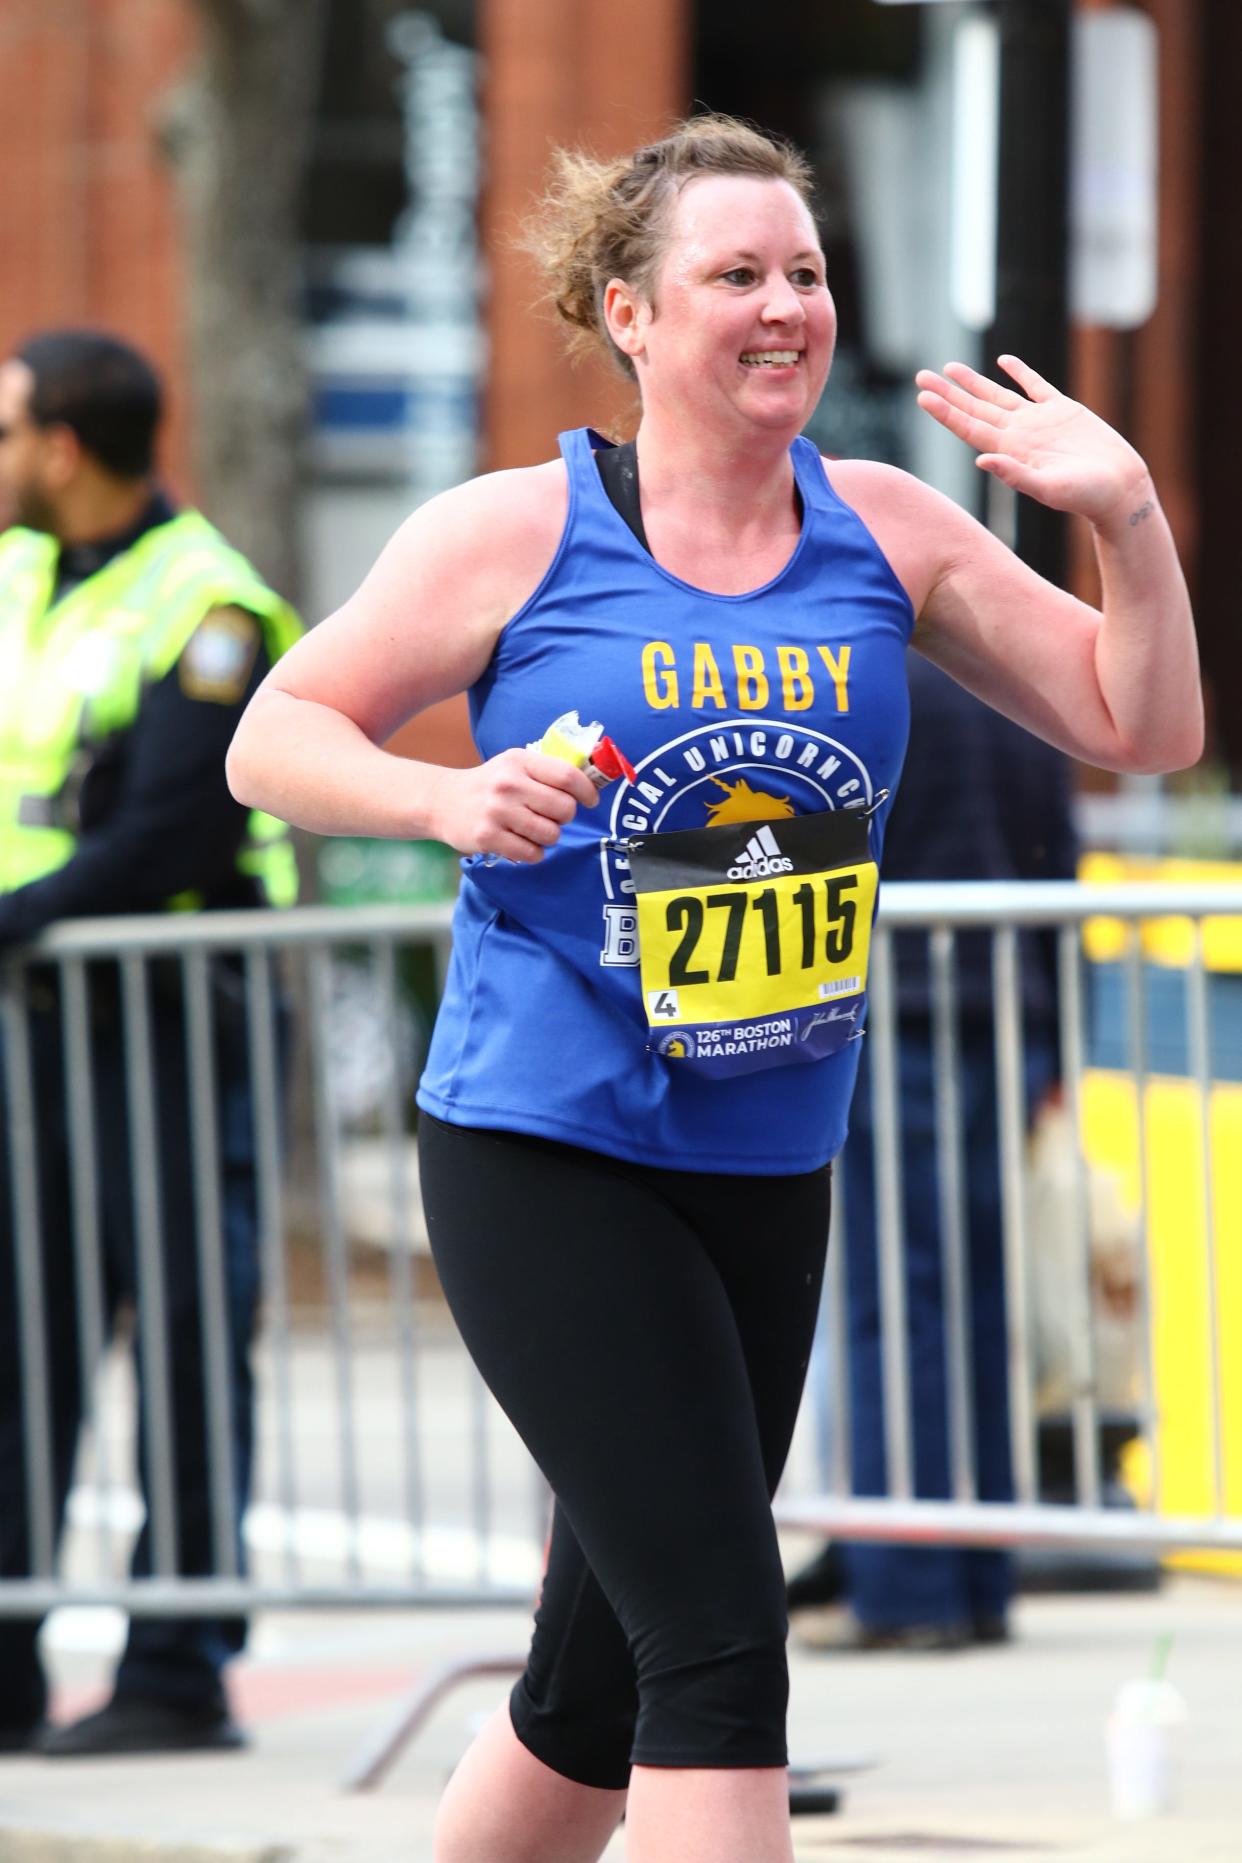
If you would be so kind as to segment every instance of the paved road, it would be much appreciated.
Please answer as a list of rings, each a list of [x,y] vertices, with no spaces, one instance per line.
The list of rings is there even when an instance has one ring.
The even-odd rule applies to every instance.
[[[971,1855],[1116,1863],[1242,1863],[1242,1586],[1181,1575],[1160,1596],[1028,1599],[1020,1608],[1021,1638],[1013,1647],[951,1656],[849,1658],[794,1652],[792,1715],[794,1760],[872,1759],[873,1766],[843,1778],[848,1803],[842,1817],[798,1822],[799,1859],[865,1857],[881,1863]],[[31,1759],[0,1760],[0,1863],[127,1863],[145,1857],[204,1863],[229,1856],[237,1863],[429,1863],[434,1801],[472,1726],[504,1690],[495,1679],[455,1690],[375,1798],[347,1798],[336,1788],[350,1755],[373,1735],[413,1679],[466,1652],[519,1656],[528,1633],[524,1610],[268,1613],[235,1675],[237,1701],[257,1740],[249,1756],[55,1765]],[[354,1312],[350,1386],[359,1524],[351,1536],[343,1505],[341,1385],[329,1343],[316,1328],[295,1330],[284,1369],[293,1398],[287,1435],[296,1507],[290,1514],[274,1396],[281,1367],[269,1336],[260,1350],[262,1448],[252,1544],[259,1573],[279,1578],[291,1545],[308,1577],[340,1579],[352,1545],[368,1581],[399,1584],[420,1553],[430,1576],[459,1582],[479,1568],[479,1498],[486,1492],[486,1566],[497,1581],[533,1591],[543,1514],[524,1452],[476,1382],[438,1307],[426,1302],[416,1390],[423,1503],[435,1530],[415,1539],[405,1516],[408,1470],[393,1312],[371,1301]],[[1152,1826],[1117,1825],[1108,1812],[1102,1727],[1116,1686],[1147,1668],[1158,1636],[1173,1635],[1170,1672],[1190,1700],[1178,1813]],[[94,1452],[84,1454],[68,1555],[73,1573],[121,1569],[137,1506],[128,1479],[128,1370],[120,1356],[105,1371],[105,1484]],[[99,1700],[123,1626],[116,1613],[67,1611],[53,1617],[47,1639],[61,1717]],[[805,1472],[810,1442],[803,1432],[793,1460]],[[790,1539],[791,1567],[809,1549]]]
[[[874,1765],[842,1778],[847,1802],[840,1817],[798,1821],[799,1863],[835,1857],[894,1863],[972,1856],[1070,1863],[1238,1863],[1242,1856],[1242,1602],[1236,1582],[1181,1576],[1159,1596],[1027,1599],[1020,1608],[1020,1640],[1008,1648],[945,1656],[831,1657],[793,1652],[792,1742],[796,1759],[865,1758]],[[139,1858],[251,1863],[429,1863],[435,1796],[476,1722],[504,1691],[496,1680],[464,1686],[449,1697],[376,1796],[344,1797],[337,1784],[349,1756],[372,1735],[413,1677],[462,1652],[518,1652],[526,1634],[523,1613],[409,1613],[402,1615],[271,1615],[261,1622],[236,1678],[238,1701],[257,1738],[249,1755],[177,1760],[59,1764],[28,1759],[0,1761],[0,1857],[7,1863],[130,1863]],[[1191,1706],[1183,1744],[1179,1809],[1155,1824],[1121,1825],[1109,1814],[1102,1727],[1117,1684],[1146,1668],[1159,1635],[1173,1636],[1170,1670]],[[74,1712],[97,1695],[107,1668],[101,1655],[61,1646],[52,1651],[60,1713]]]

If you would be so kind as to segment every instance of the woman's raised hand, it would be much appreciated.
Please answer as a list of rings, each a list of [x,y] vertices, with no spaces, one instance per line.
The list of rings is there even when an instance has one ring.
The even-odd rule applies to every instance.
[[[941,375],[926,369],[916,375],[919,406],[977,452],[976,464],[1008,486],[1058,510],[1080,515],[1099,525],[1118,515],[1131,516],[1151,494],[1146,463],[1127,441],[1090,410],[1060,392],[1020,359],[1007,354],[999,358],[1000,366],[1024,392],[1020,394],[961,363],[948,363]]]
[[[535,863],[558,841],[563,827],[574,817],[579,806],[594,807],[599,793],[585,773],[571,764],[533,749],[511,749],[470,770],[439,770],[430,821],[436,837],[462,853],[495,854],[518,862]]]

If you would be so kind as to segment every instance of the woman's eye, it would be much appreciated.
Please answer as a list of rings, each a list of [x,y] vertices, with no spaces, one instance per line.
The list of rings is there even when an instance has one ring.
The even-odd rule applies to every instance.
[[[810,268],[798,268],[791,276],[796,285],[802,288],[813,288],[818,287],[821,281],[817,272]]]
[[[751,268],[742,266],[733,268],[722,275],[725,281],[732,284],[745,285],[753,282],[754,274]]]

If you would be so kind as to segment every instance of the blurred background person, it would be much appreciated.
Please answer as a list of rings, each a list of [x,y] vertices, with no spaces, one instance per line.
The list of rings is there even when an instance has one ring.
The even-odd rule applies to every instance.
[[[223,753],[251,692],[301,629],[293,612],[200,514],[177,510],[154,476],[154,443],[162,406],[160,383],[143,355],[97,329],[37,334],[0,367],[0,490],[16,521],[0,541],[0,946],[26,944],[55,920],[101,914],[291,904],[297,891],[293,852],[283,826],[236,805],[224,784]],[[32,1570],[28,1480],[48,1482],[58,1539],[94,1365],[80,1363],[60,990],[56,970],[43,964],[27,972],[52,1468],[27,1470],[12,1190],[8,1148],[0,1156],[0,1575],[21,1578]],[[109,1703],[71,1726],[50,1730],[35,1619],[0,1618],[0,1746],[62,1755],[242,1745],[222,1687],[222,1666],[244,1641],[241,1620],[152,1618],[133,1622]],[[156,961],[147,968],[169,1378],[177,1571],[189,1577],[212,1573],[213,1543],[184,1005],[178,965]],[[227,958],[211,962],[235,1512],[238,1522],[250,1487],[253,1395],[248,1357],[259,1290],[254,1157],[241,977]],[[90,1028],[105,1326],[138,1295],[126,1056],[115,967],[91,966]],[[135,1576],[151,1572],[151,1414],[138,1351],[139,1473],[148,1512],[132,1558]],[[0,1089],[5,1126],[20,1112]]]
[[[1073,879],[1076,859],[1069,762],[1062,754],[983,704],[920,656],[907,658],[911,705],[910,743],[885,845],[885,878],[899,881]],[[978,1498],[1011,1500],[1007,1337],[990,930],[958,933],[955,972],[966,1241],[968,1382]],[[930,960],[927,935],[915,931],[895,937],[899,1132],[914,1490],[919,1498],[948,1498],[952,1493]],[[950,1649],[1007,1637],[1011,1558],[1004,1550],[842,1541],[790,1580],[789,1599],[795,1633],[805,1642],[843,1643],[857,1648]],[[846,1322],[852,1482],[858,1496],[887,1493],[875,1163],[876,1118],[866,1041],[842,1161],[846,1258]],[[1032,1119],[1058,1078],[1058,1011],[1055,933],[1032,932],[1019,936],[1027,1118]],[[821,1346],[818,1384],[821,1408],[827,1387]],[[830,1607],[843,1601],[850,1607],[846,1621]]]

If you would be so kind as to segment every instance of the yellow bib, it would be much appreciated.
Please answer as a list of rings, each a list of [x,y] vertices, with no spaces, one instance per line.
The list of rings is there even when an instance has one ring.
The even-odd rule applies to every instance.
[[[823,811],[775,823],[746,823],[631,838],[627,844],[636,896],[641,983],[649,1033],[648,1046],[670,1060],[721,1077],[766,1067],[819,1060],[860,1035],[878,872],[869,850],[869,811]]]

